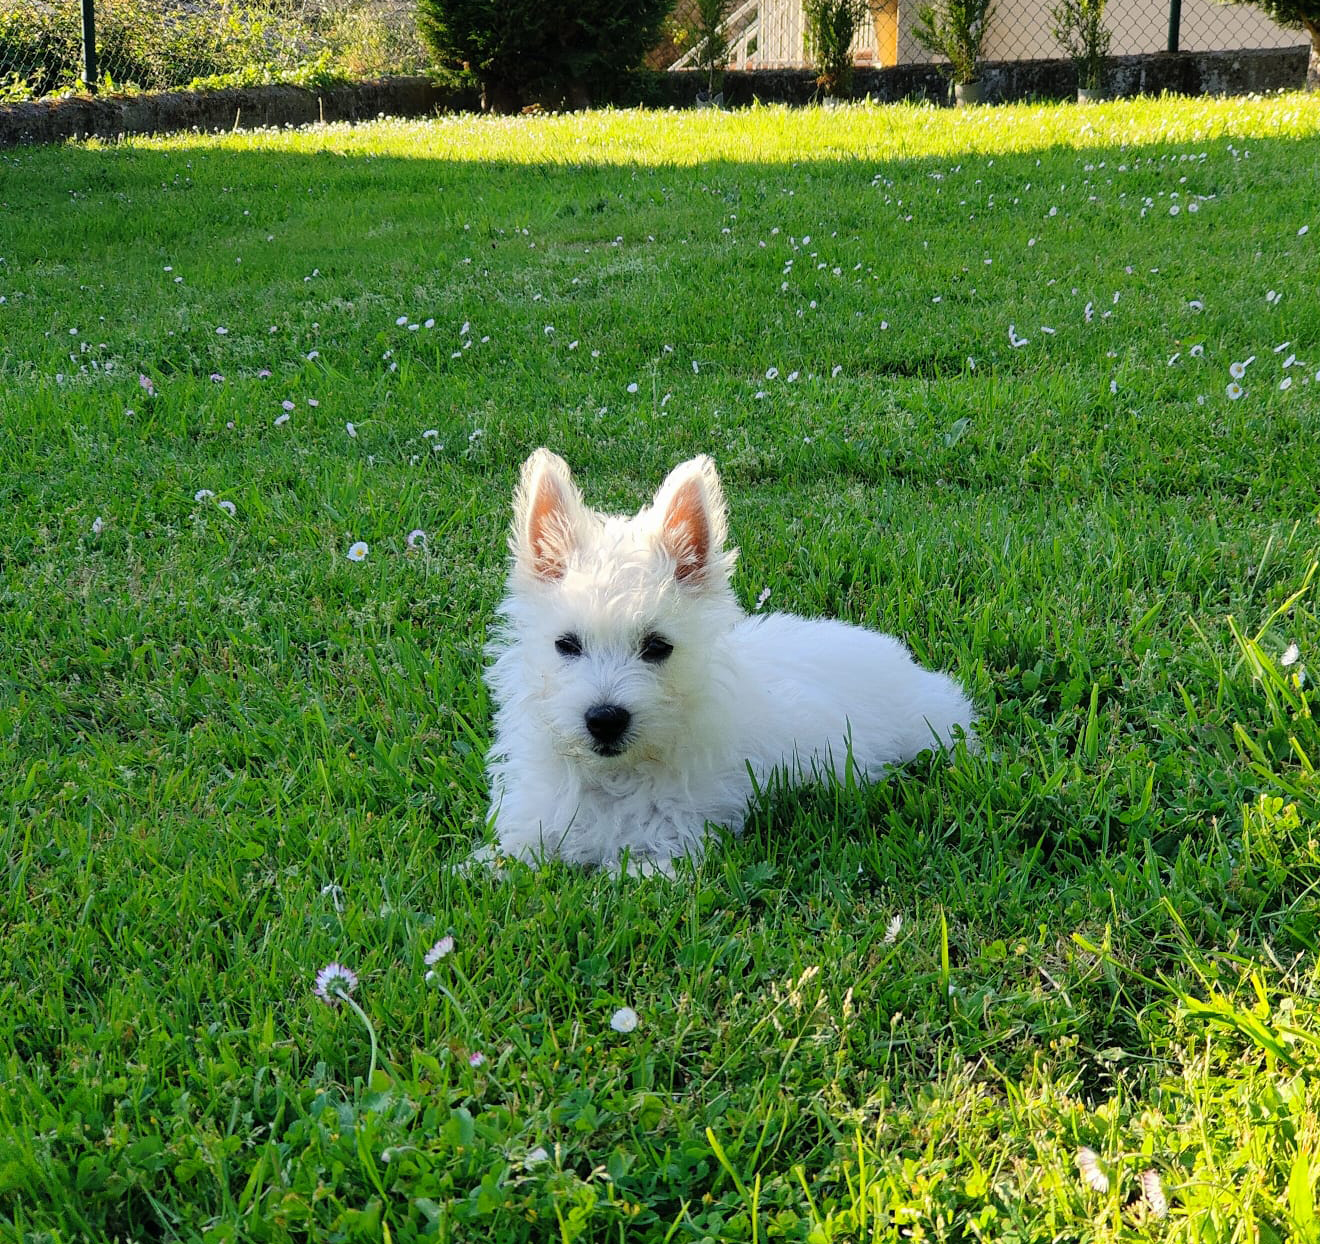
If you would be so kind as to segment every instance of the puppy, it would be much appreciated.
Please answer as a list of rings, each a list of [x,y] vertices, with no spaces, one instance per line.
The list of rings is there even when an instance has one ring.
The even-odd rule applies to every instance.
[[[778,769],[794,780],[826,774],[876,779],[930,747],[972,737],[973,705],[953,678],[921,668],[896,638],[840,622],[777,614],[747,616],[736,602],[729,580],[737,552],[726,548],[726,506],[715,465],[703,455],[673,469],[648,507],[629,519],[588,510],[565,462],[541,448],[524,465],[514,500],[511,571],[486,678],[495,703],[495,739],[488,758],[493,825],[500,852],[530,860],[544,856],[615,869],[625,855],[634,870],[671,872],[678,859],[699,856],[708,822],[741,830],[749,798]]]

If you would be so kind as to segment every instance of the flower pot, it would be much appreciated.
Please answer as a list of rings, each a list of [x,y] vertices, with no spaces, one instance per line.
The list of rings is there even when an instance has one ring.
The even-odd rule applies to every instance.
[[[954,83],[955,106],[962,107],[978,104],[982,101],[983,84],[980,80],[966,83]]]
[[[1102,93],[1100,88],[1096,87],[1085,87],[1079,86],[1077,89],[1077,99],[1078,103],[1097,102],[1102,98]]]

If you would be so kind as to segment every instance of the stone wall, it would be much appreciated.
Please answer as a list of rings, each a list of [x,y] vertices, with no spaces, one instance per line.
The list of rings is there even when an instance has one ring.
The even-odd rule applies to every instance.
[[[22,143],[46,143],[86,137],[114,138],[123,134],[164,133],[197,129],[207,131],[310,124],[319,121],[364,121],[380,116],[415,116],[478,107],[477,93],[440,89],[423,77],[402,77],[319,89],[278,85],[216,90],[85,96],[0,105],[0,147]]]
[[[1190,95],[1259,93],[1303,87],[1307,78],[1308,50],[1303,47],[1229,52],[1184,52],[1110,58],[1106,69],[1104,93],[1111,96],[1170,93]],[[1076,73],[1069,60],[1046,60],[987,62],[982,68],[986,102],[1009,102],[1030,99],[1067,99],[1075,96]],[[754,101],[808,104],[818,95],[814,73],[806,70],[763,70],[752,72],[727,72],[722,83],[726,106],[745,106]],[[882,69],[859,68],[854,72],[853,95],[886,102],[910,98],[944,100],[948,83],[933,64],[914,64]],[[706,83],[703,74],[679,72],[665,75],[664,89],[645,101],[660,106],[688,106]]]
[[[0,105],[0,146],[93,137],[109,139],[128,134],[197,130],[208,131],[372,119],[380,115],[419,116],[478,107],[476,93],[436,88],[427,78],[413,77],[318,89],[272,86],[207,91],[85,97]],[[1307,77],[1306,48],[1228,52],[1195,52],[1112,58],[1105,87],[1111,95],[1174,93],[1194,95],[1259,92],[1301,87]],[[1072,97],[1076,82],[1071,63],[1059,60],[987,63],[983,74],[988,102]],[[726,106],[750,105],[754,100],[806,104],[817,96],[814,73],[804,70],[726,72],[723,87]],[[916,98],[945,99],[946,82],[932,65],[908,65],[884,69],[857,69],[853,93],[882,101]],[[669,107],[691,107],[706,75],[691,71],[637,75],[617,103]]]

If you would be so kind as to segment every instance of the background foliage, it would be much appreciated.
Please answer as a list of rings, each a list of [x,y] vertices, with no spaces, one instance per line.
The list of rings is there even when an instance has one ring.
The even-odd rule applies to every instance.
[[[96,17],[100,86],[116,89],[164,90],[193,85],[245,85],[263,82],[364,78],[418,70],[426,60],[417,36],[412,5],[406,0],[259,0],[235,4],[209,0],[188,4],[143,0],[97,0]],[[77,88],[82,67],[81,10],[78,0],[0,0],[0,93],[9,98],[39,97]]]
[[[655,45],[674,0],[634,0],[621,4],[613,0],[418,0],[419,30],[441,70],[480,84],[485,106],[499,112],[515,111],[529,103],[582,106],[609,96],[609,87],[626,72],[640,65],[647,51]]]

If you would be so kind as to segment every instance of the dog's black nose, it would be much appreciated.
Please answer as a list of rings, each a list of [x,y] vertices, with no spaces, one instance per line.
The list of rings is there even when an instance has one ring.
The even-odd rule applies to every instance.
[[[596,749],[604,754],[615,754],[621,750],[619,743],[628,729],[631,721],[631,713],[625,708],[616,704],[599,704],[586,710],[584,718],[588,731],[595,741]]]

